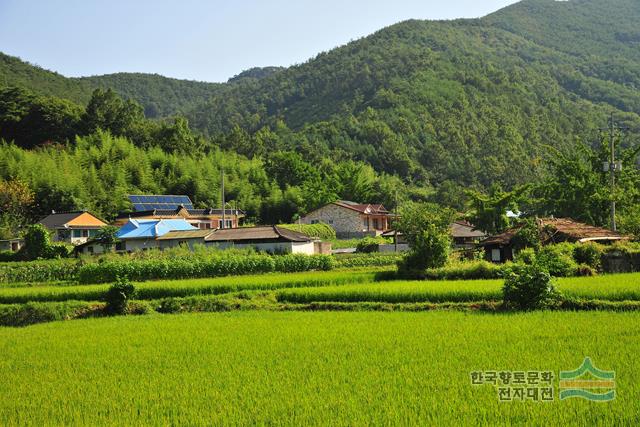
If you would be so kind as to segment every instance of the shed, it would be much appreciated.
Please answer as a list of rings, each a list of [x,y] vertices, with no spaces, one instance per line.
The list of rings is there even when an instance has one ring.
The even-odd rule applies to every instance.
[[[230,229],[220,229],[211,233],[204,239],[207,245],[214,245],[223,249],[231,247],[244,248],[251,247],[257,250],[272,253],[301,253],[310,255],[316,253],[316,249],[315,240],[304,234],[276,226],[261,226],[259,227],[253,227]]]
[[[609,243],[628,239],[628,238],[614,231],[601,227],[593,226],[573,220],[569,218],[538,218],[536,222],[542,245],[566,242],[579,243],[583,243],[591,241],[602,243]],[[485,251],[485,258],[490,261],[499,263],[508,261],[513,259],[514,255],[513,239],[522,227],[522,225],[511,228],[502,233],[487,238],[479,244]]]

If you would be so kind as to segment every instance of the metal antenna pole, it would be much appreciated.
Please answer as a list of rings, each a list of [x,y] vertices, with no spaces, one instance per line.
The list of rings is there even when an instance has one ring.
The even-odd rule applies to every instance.
[[[394,235],[394,252],[398,252],[397,224],[398,206],[398,194],[396,189],[395,194],[395,214]]]
[[[610,121],[610,167],[611,193],[612,197],[611,202],[611,228],[613,231],[617,231],[616,216],[615,185],[615,174],[616,170],[615,155],[615,145],[614,141],[615,135],[615,129],[614,114],[612,111]]]
[[[224,169],[221,169],[221,188],[222,208],[222,223],[220,228],[223,229],[225,228],[226,217],[225,213],[226,209],[225,195],[224,182]]]

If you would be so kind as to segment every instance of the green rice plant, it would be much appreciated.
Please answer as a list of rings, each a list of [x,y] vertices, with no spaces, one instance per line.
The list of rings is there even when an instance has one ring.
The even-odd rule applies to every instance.
[[[340,286],[329,286],[317,288],[284,289],[275,293],[279,302],[304,303],[325,301],[342,302],[367,302],[371,301],[395,303],[435,302],[458,302],[497,301],[502,300],[503,280],[472,280],[468,281],[398,281]],[[640,301],[640,273],[635,273],[575,278],[564,278],[555,280],[558,289],[565,298],[588,300],[629,301]]]
[[[534,312],[519,314],[490,314],[451,312],[251,312],[115,317],[43,324],[25,328],[0,328],[0,425],[271,425],[636,425],[640,408],[640,329],[640,313],[586,312]],[[604,404],[574,398],[545,404],[534,401],[499,403],[496,386],[472,386],[469,373],[476,371],[550,371],[559,377],[559,372],[578,368],[587,355],[599,369],[616,371],[616,400]]]
[[[378,272],[352,272],[348,271],[336,272],[313,272],[257,275],[184,280],[145,282],[136,283],[137,299],[143,300],[200,295],[221,294],[246,290],[271,290],[290,287],[307,287],[370,282],[375,279]],[[0,289],[0,304],[24,303],[34,301],[65,301],[69,300],[90,301],[99,301],[103,299],[109,289],[109,285],[80,285],[76,286],[47,286],[8,288]]]
[[[300,303],[306,303],[323,301],[344,302],[383,302],[394,303],[439,302],[468,302],[473,301],[502,300],[501,281],[460,281],[434,282],[412,281],[405,282],[396,281],[361,285],[329,286],[316,288],[284,289],[277,291],[276,297],[279,302]]]

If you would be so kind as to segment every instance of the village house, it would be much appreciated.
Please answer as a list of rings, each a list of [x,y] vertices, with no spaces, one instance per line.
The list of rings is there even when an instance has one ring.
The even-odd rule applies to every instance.
[[[454,249],[461,250],[469,250],[474,249],[477,244],[485,238],[487,237],[486,233],[476,229],[473,225],[466,221],[460,220],[453,222],[450,227],[451,236]],[[402,234],[403,233],[398,233],[394,230],[388,230],[382,234],[382,237],[391,238],[394,243],[390,245],[380,245],[380,252],[387,252],[394,251],[396,247],[395,242],[397,239],[397,245],[398,251],[405,251],[409,249],[408,245]]]
[[[117,250],[130,252],[138,250],[147,250],[153,248],[160,248],[160,243],[158,238],[172,231],[183,231],[198,230],[196,228],[183,219],[131,219],[125,225],[121,227],[116,236],[120,241],[117,246]]]
[[[235,228],[239,227],[240,221],[245,215],[244,211],[237,209],[216,209],[212,208],[202,209],[195,209],[191,201],[188,196],[157,195],[149,196],[133,195],[128,197],[133,207],[133,212],[124,212],[119,214],[115,220],[114,225],[119,226],[126,224],[129,219],[183,219],[195,227],[202,230],[206,230],[222,228]]]
[[[566,242],[581,243],[592,241],[605,244],[627,239],[618,233],[605,228],[597,227],[575,221],[568,218],[541,218],[536,220],[537,227],[539,231],[542,244],[550,244]],[[485,258],[490,261],[500,263],[513,260],[515,253],[512,241],[522,226],[517,226],[497,235],[491,236],[479,243],[479,246],[483,248],[485,252]]]
[[[261,251],[271,253],[295,253],[312,255],[318,253],[327,252],[327,247],[306,235],[301,233],[276,226],[263,226],[259,227],[254,227],[216,230],[204,238],[207,245],[211,245],[222,249],[233,248],[245,248],[249,247]],[[328,251],[330,254],[330,247],[328,247]]]
[[[5,251],[18,252],[24,245],[24,240],[20,238],[14,238],[12,239],[0,240],[0,251]]]
[[[348,201],[341,201],[331,203],[313,211],[301,218],[300,222],[304,224],[311,224],[324,223],[329,225],[335,229],[336,235],[340,238],[359,238],[367,236],[377,236],[389,229],[391,220],[395,216],[384,208],[382,204],[360,204]]]
[[[157,238],[159,248],[164,249],[181,246],[188,247],[190,250],[194,250],[196,245],[205,245],[205,238],[214,232],[214,230],[204,229],[194,229],[196,230],[175,231],[171,231]]]
[[[458,220],[451,224],[451,235],[453,239],[455,249],[468,250],[474,249],[478,243],[487,237],[487,234],[479,230],[475,229],[475,226],[466,221]]]
[[[52,240],[56,242],[65,242],[77,245],[86,242],[95,236],[99,230],[108,224],[86,211],[74,211],[72,212],[63,212],[59,213],[53,212],[39,222],[41,224],[53,233]]]

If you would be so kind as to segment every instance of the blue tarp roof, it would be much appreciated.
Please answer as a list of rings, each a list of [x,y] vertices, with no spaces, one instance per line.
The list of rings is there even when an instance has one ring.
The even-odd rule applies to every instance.
[[[125,225],[121,227],[117,234],[118,239],[152,238],[159,237],[171,231],[179,231],[196,230],[197,228],[193,226],[183,219],[138,219],[140,220],[130,219]]]

